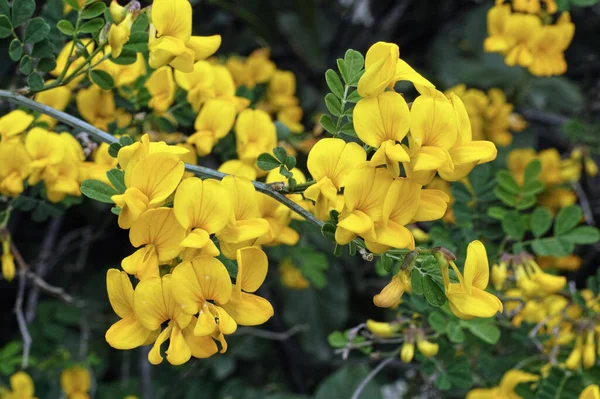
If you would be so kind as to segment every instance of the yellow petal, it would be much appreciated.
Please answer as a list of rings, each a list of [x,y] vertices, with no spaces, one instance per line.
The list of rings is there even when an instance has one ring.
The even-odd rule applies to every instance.
[[[126,190],[124,194],[118,195],[113,195],[111,199],[121,210],[118,220],[119,227],[126,229],[130,228],[133,224],[141,215],[141,214],[147,210],[149,201],[148,197],[136,187],[131,187]]]
[[[480,241],[476,240],[468,244],[467,253],[464,268],[464,281],[469,293],[471,293],[471,287],[476,287],[483,290],[487,287],[489,280],[489,265],[485,246]]]
[[[412,68],[411,66],[402,59],[398,59],[396,65],[395,72],[393,78],[393,83],[400,81],[409,81],[417,85],[434,88],[435,86]]]
[[[147,245],[137,250],[131,255],[123,259],[121,263],[122,268],[128,273],[136,276],[141,280],[150,277],[159,277],[159,262],[155,247],[152,245]]]
[[[0,135],[4,139],[17,135],[23,132],[33,121],[34,117],[21,110],[16,110],[7,114],[0,118]]]
[[[229,195],[224,189],[220,182],[210,179],[203,181],[197,178],[188,178],[182,182],[178,188],[174,198],[174,209],[175,215],[178,221],[183,227],[187,229],[191,227],[200,228],[210,234],[216,233],[224,228],[230,220],[231,210],[231,203]]]
[[[33,398],[34,392],[34,386],[33,381],[29,375],[25,372],[19,371],[10,376],[10,385],[14,394],[15,394],[15,398]],[[12,395],[7,396],[12,398]]]
[[[183,335],[186,342],[191,351],[192,356],[199,358],[207,358],[218,352],[218,348],[214,340],[209,336],[195,336],[193,332],[197,319],[193,317],[192,321],[188,327],[183,330]]]
[[[156,153],[148,155],[134,166],[131,177],[131,182],[132,186],[136,187],[148,197],[150,205],[160,204],[166,200],[173,192],[181,180],[184,172],[184,164],[176,155],[165,153]]]
[[[422,189],[420,192],[419,206],[413,218],[414,221],[423,222],[441,219],[445,215],[450,199],[450,197],[441,190],[431,189]]]
[[[414,238],[411,232],[405,226],[392,221],[385,226],[378,224],[375,227],[375,241],[377,244],[384,245],[391,248],[407,248],[413,250],[415,246]],[[381,251],[373,250],[377,253]]]
[[[107,273],[107,291],[110,303],[114,311],[119,317],[124,318],[133,315],[134,309],[134,293],[132,285],[128,275],[127,274],[116,269],[109,269]]]
[[[174,259],[179,253],[179,243],[183,240],[185,231],[179,224],[176,219],[172,208],[160,208],[149,210],[142,214],[132,226],[129,235],[131,243],[135,247],[147,244],[152,244],[158,253],[158,261],[165,262]]]
[[[368,215],[363,212],[359,210],[355,210],[350,213],[346,214],[343,218],[339,220],[338,226],[348,231],[350,231],[360,235],[369,231],[373,228],[373,221]]]
[[[421,146],[417,153],[411,157],[411,164],[413,172],[428,171],[434,171],[442,167],[451,163],[451,157],[447,150],[443,148],[434,146]]]
[[[185,44],[185,42],[177,38],[168,36],[163,36],[149,42],[149,66],[153,69],[157,69],[169,65],[174,59],[183,54],[188,50]],[[188,73],[193,71],[193,64],[192,66],[192,70],[181,71]]]
[[[397,61],[399,58],[399,49],[397,45],[392,43],[378,42],[371,46],[366,55],[365,62],[365,72],[361,77],[358,84],[358,92],[361,97],[367,97],[376,96],[384,91],[386,87],[390,84],[395,74]]]
[[[417,147],[424,146],[433,146],[448,150],[455,144],[457,138],[456,117],[452,103],[440,92],[432,90],[431,94],[422,94],[415,99],[411,108],[411,123],[410,130],[414,143]]]
[[[419,207],[420,197],[422,193],[421,186],[411,179],[399,178],[401,179],[395,179],[389,187],[383,204],[382,215],[382,220],[384,224],[391,220],[403,226],[409,223],[414,217]]]
[[[150,277],[139,282],[136,287],[134,296],[135,312],[138,321],[144,326],[150,330],[155,330],[160,328],[161,324],[169,319],[168,312],[163,295],[163,287],[161,277]]]
[[[195,56],[196,61],[200,60],[204,60],[213,55],[217,51],[221,44],[222,40],[221,35],[215,35],[211,36],[192,36],[187,43],[188,47],[194,50]]]
[[[162,36],[169,36],[177,38],[185,43],[189,41],[191,37],[192,25],[192,9],[188,0],[154,0],[152,6],[152,23],[155,27],[159,37]]]
[[[247,292],[255,292],[263,283],[266,277],[268,269],[268,260],[266,254],[259,247],[247,247],[238,250],[237,254],[238,272],[236,280],[236,285],[239,285],[241,289]]]
[[[216,317],[211,311],[214,305],[204,302],[202,306],[199,311],[198,316],[197,322],[192,333],[196,336],[208,336],[213,334],[217,328]]]
[[[221,305],[233,319],[239,325],[251,326],[258,325],[265,323],[274,313],[272,305],[265,299],[256,295],[241,292],[238,300],[232,300],[227,303]]]
[[[177,326],[173,326],[169,340],[169,346],[166,352],[167,361],[173,365],[180,365],[186,363],[191,357],[191,351],[187,344],[185,340],[181,329]]]
[[[365,143],[377,148],[384,142],[388,140],[397,141],[401,141],[406,135],[410,126],[410,112],[407,103],[401,95],[395,92],[391,91],[381,93],[376,97],[360,99],[353,111],[353,121],[358,137]]]
[[[403,294],[406,288],[399,276],[395,275],[390,282],[384,287],[380,293],[374,296],[373,302],[376,306],[385,308],[389,308],[397,306],[400,302]]]
[[[502,304],[497,297],[474,286],[472,289],[472,296],[465,292],[462,292],[455,288],[449,293],[447,291],[447,296],[451,311],[458,317],[462,319],[467,319],[475,317],[484,318],[488,318],[493,316],[498,312],[502,312]],[[450,284],[450,287],[452,287],[459,284]]]
[[[337,189],[345,186],[348,174],[358,166],[366,161],[366,153],[362,147],[356,143],[346,143],[344,140],[335,138],[326,138],[318,141],[313,147],[309,153],[307,161],[307,166],[310,173],[313,178],[318,181],[325,177],[330,179]]]
[[[218,317],[218,322],[219,330],[224,334],[230,334],[234,333],[237,329],[237,325],[233,318],[225,311],[222,307],[216,306]]]
[[[105,335],[105,339],[110,346],[116,349],[125,350],[132,349],[144,345],[152,331],[146,328],[138,322],[133,314],[120,320],[112,325],[107,331]]]
[[[156,365],[162,362],[163,358],[160,352],[160,348],[163,343],[168,339],[171,333],[172,327],[170,325],[162,331],[157,338],[152,348],[148,354],[148,359],[151,364]]]

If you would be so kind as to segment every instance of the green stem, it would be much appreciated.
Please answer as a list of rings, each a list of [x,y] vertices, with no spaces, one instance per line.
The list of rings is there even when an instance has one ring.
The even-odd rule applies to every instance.
[[[334,137],[337,137],[340,133],[341,123],[344,117],[345,106],[346,106],[349,88],[351,87],[346,84],[345,87],[343,97],[341,100],[341,109],[342,113],[338,118],[336,124]]]

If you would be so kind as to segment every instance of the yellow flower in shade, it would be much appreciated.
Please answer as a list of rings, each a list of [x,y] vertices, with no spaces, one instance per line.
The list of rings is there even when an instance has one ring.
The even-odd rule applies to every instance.
[[[102,90],[99,86],[93,85],[87,88],[81,89],[76,96],[76,102],[78,111],[85,120],[96,127],[103,130],[108,130],[108,123],[115,121],[116,117],[116,109],[113,92]]]
[[[459,280],[459,283],[450,283],[447,266],[441,266],[445,289],[449,304],[450,309],[458,318],[465,319],[470,319],[476,317],[486,318],[494,316],[498,312],[502,312],[503,308],[502,302],[495,296],[485,291],[489,280],[489,267],[487,255],[485,248],[481,242],[476,240],[470,243],[467,249],[467,255],[464,267],[464,278],[452,260],[450,264],[454,270]]]
[[[34,391],[35,387],[32,378],[25,371],[20,371],[10,375],[9,382],[11,390],[9,391],[5,391],[0,388],[0,395],[3,395],[2,398],[11,399],[37,399],[34,395]]]
[[[227,60],[226,65],[230,72],[237,86],[243,85],[252,90],[258,84],[267,83],[273,76],[276,70],[275,64],[269,59],[270,53],[270,49],[264,48],[253,51],[244,61],[236,57],[231,57]]]
[[[415,214],[413,217],[412,222],[424,222],[437,220],[442,218],[446,212],[450,201],[450,197],[445,192],[441,190],[430,188],[425,189],[420,189],[419,205]]]
[[[153,110],[159,114],[164,114],[173,103],[175,98],[176,85],[173,76],[173,72],[171,68],[167,66],[164,66],[154,71],[144,85],[148,90],[151,96],[151,98],[148,104]]]
[[[400,94],[391,91],[381,93],[376,97],[366,98],[359,101],[353,111],[353,121],[358,137],[367,144],[377,149],[370,162],[375,166],[385,165],[393,177],[398,177],[400,172],[399,162],[406,162],[410,161],[409,155],[400,143],[408,132],[410,125],[410,111],[406,102]]]
[[[217,348],[215,343],[209,336],[197,337],[193,335],[194,328],[198,325],[192,315],[185,312],[184,304],[175,298],[176,294],[185,289],[172,273],[161,277],[152,277],[139,282],[136,288],[134,298],[136,314],[140,323],[150,330],[159,330],[164,323],[168,322],[167,327],[161,331],[148,355],[148,360],[154,365],[162,363],[161,346],[169,338],[169,345],[166,353],[167,361],[174,365],[179,365],[188,361],[191,357],[206,358],[217,352]],[[186,263],[182,263],[178,267],[183,267]]]
[[[285,287],[289,289],[302,290],[310,287],[310,283],[304,276],[298,267],[293,264],[291,258],[285,258],[279,265],[280,280]]]
[[[65,158],[65,148],[59,134],[37,127],[32,129],[27,135],[25,139],[25,147],[32,160],[31,164],[32,170],[32,174],[29,179],[30,184],[37,184],[42,178],[43,173],[46,167],[60,163]]]
[[[449,183],[439,177],[435,177],[427,186],[427,189],[435,189],[443,192],[449,199],[447,207],[446,212],[443,216],[443,220],[447,223],[451,224],[455,223],[453,211],[452,206],[455,201],[452,195]]]
[[[534,57],[531,48],[532,41],[542,28],[541,19],[537,16],[524,14],[514,13],[509,16],[505,27],[507,36],[510,38],[510,46],[505,56],[505,63],[510,66],[518,65],[524,67],[528,67],[534,61]]]
[[[587,332],[583,349],[583,365],[584,369],[588,369],[592,367],[596,364],[596,348],[594,338],[594,330],[590,328]]]
[[[428,184],[433,178],[437,170],[445,166],[451,171],[453,166],[449,151],[456,142],[458,132],[456,118],[452,102],[440,92],[432,89],[423,91],[415,100],[411,108],[411,119],[409,145],[410,149],[410,162],[404,162],[408,177],[414,177],[422,185]]]
[[[184,171],[184,164],[176,155],[167,153],[155,153],[147,156],[138,162],[129,164],[125,174],[125,185],[128,189],[122,194],[114,195],[110,197],[121,210],[118,219],[120,228],[129,229],[144,211],[161,206],[175,190],[182,178]]]
[[[395,336],[400,331],[401,325],[398,323],[378,322],[374,320],[369,319],[366,323],[366,328],[372,333],[380,337],[387,338]]]
[[[213,74],[215,79],[212,86],[216,98],[229,101],[234,103],[238,112],[239,112],[246,108],[250,105],[250,100],[242,97],[238,97],[235,95],[236,91],[236,87],[232,76],[229,70],[224,65],[212,65]]]
[[[305,190],[304,194],[305,198],[315,201],[315,215],[322,220],[329,220],[329,210],[335,209],[341,211],[338,205],[338,193],[341,188],[346,186],[349,174],[360,165],[365,163],[366,159],[366,154],[363,148],[356,143],[346,143],[344,140],[335,138],[326,138],[317,142],[309,153],[307,161],[307,167],[311,175],[316,182]]]
[[[204,254],[214,256],[219,255],[219,251],[209,236],[220,232],[230,221],[232,210],[230,195],[226,190],[221,182],[210,179],[203,180],[193,177],[185,180],[178,186],[174,199],[174,212],[178,222],[186,230],[186,237],[180,242],[180,246],[189,248],[202,249]]]
[[[270,171],[267,176],[266,181],[267,184],[278,183],[276,182],[282,183],[287,186],[289,186],[289,182],[288,178],[280,174],[279,167]],[[312,212],[313,205],[311,201],[306,199],[300,194],[286,194],[286,197],[302,207],[307,211]],[[299,168],[294,168],[290,171],[292,174],[292,178],[294,178],[298,184],[302,184],[306,183],[306,178],[303,172]],[[294,212],[290,212],[291,218],[297,220],[303,221],[305,218]],[[272,200],[274,208],[277,202],[276,200]]]
[[[521,397],[515,393],[516,386],[525,382],[534,382],[539,380],[539,376],[519,370],[509,370],[503,376],[499,386],[491,388],[477,388],[472,390],[467,394],[466,399],[491,399],[495,398],[516,399],[521,399]]]
[[[574,255],[569,255],[561,257],[541,256],[536,258],[536,263],[543,269],[548,269],[554,267],[560,270],[571,271],[577,270],[581,267],[582,263],[582,258],[578,256]]]
[[[36,94],[35,99],[36,101],[56,109],[63,112],[71,100],[71,90],[66,86],[60,86],[55,88],[45,91]],[[50,129],[55,126],[57,121],[43,113],[38,119],[39,122],[45,122]],[[46,82],[49,84],[54,81],[50,80]]]
[[[500,264],[496,264],[492,266],[491,275],[491,279],[495,290],[499,291],[503,289],[504,283],[508,277],[507,266],[506,262],[501,262]]]
[[[433,343],[427,340],[420,336],[418,336],[416,341],[417,343],[417,347],[420,353],[427,358],[429,358],[433,357],[438,353],[439,349],[439,344],[435,343]]]
[[[542,271],[533,258],[523,255],[526,258],[523,266],[532,282],[537,285],[539,289],[549,295],[554,294],[562,290],[566,284],[566,277],[549,274]]]
[[[384,308],[392,308],[396,307],[400,304],[402,296],[404,292],[411,292],[412,289],[410,279],[410,273],[406,270],[400,270],[400,272],[392,277],[391,281],[381,290],[381,292],[373,297],[373,302],[376,306]]]
[[[31,163],[31,159],[22,143],[18,140],[5,142],[5,141],[0,142],[0,158],[2,161],[0,164],[0,194],[15,197],[24,191],[24,181],[30,174],[32,170]]]
[[[102,70],[108,73],[113,79],[115,87],[119,88],[133,84],[139,77],[146,74],[146,63],[142,53],[137,53],[136,60],[134,63],[127,65],[122,65],[114,63],[113,61],[109,59],[102,62],[93,69],[97,70]],[[111,51],[110,46],[106,46],[105,49],[107,53]],[[120,90],[120,94],[126,97],[126,93]]]
[[[253,245],[268,245],[273,246],[283,244],[292,246],[297,244],[299,238],[299,234],[289,226],[292,218],[292,212],[289,208],[270,197],[261,193],[257,193],[259,213],[261,218],[265,219],[269,224],[270,228],[268,233],[257,239]]]
[[[511,15],[511,9],[510,4],[497,4],[489,10],[487,14],[487,22],[488,36],[484,42],[484,50],[487,52],[498,52],[503,53],[510,48],[512,40],[507,31],[507,22]]]
[[[134,20],[134,13],[129,12],[122,21],[118,22],[114,21],[110,28],[108,36],[108,42],[111,47],[112,51],[111,56],[114,58],[118,58],[120,55],[124,46],[129,40],[131,32],[131,28],[133,24]]]
[[[223,306],[230,300],[232,293],[232,285],[228,271],[220,261],[212,257],[206,256],[198,256],[191,261],[181,263],[173,271],[173,283],[178,287],[173,292],[179,308],[188,315],[198,315],[198,320],[193,329],[193,336],[212,341],[212,338],[218,339],[222,346],[221,353],[226,351],[227,345],[224,335],[232,334],[237,328],[237,324]],[[241,275],[238,268],[238,280]]]
[[[0,137],[2,142],[8,141],[10,139],[20,134],[26,130],[31,124],[34,120],[33,116],[21,110],[16,110],[7,114],[0,118]]]
[[[573,349],[568,357],[565,362],[565,367],[571,370],[577,370],[581,366],[581,362],[583,355],[584,346],[583,341],[581,335],[576,338],[575,344]]]
[[[543,26],[534,37],[531,44],[533,55],[533,61],[529,67],[530,73],[537,76],[545,76],[560,75],[565,73],[567,69],[567,64],[564,56],[564,52],[569,46],[575,33],[575,26],[571,21],[569,12],[563,12],[555,25],[547,26]]]
[[[158,264],[163,264],[175,258],[179,254],[180,249],[179,245],[185,236],[185,231],[179,224],[176,219],[172,208],[160,208],[146,211],[141,215],[131,227],[129,235],[131,243],[135,247],[142,247],[133,254],[122,260],[121,267],[128,273],[134,275],[141,280],[150,276],[159,276]]]
[[[270,117],[265,111],[246,109],[239,114],[235,125],[236,145],[238,155],[241,160],[248,163],[254,164],[259,155],[265,152],[270,153],[277,144],[276,128]]]
[[[233,159],[225,162],[219,167],[218,171],[240,177],[243,177],[249,180],[255,180],[257,177],[257,173],[255,168],[251,165],[242,161]]]
[[[174,78],[178,86],[187,91],[187,99],[195,112],[199,111],[203,103],[207,100],[216,97],[216,94],[214,89],[215,75],[212,65],[207,61],[199,61],[194,64],[193,72],[186,73],[175,69]]]
[[[299,100],[295,97],[296,87],[296,78],[292,71],[285,71],[279,70],[274,73],[269,82],[266,95],[267,100],[274,111],[277,111],[284,108],[296,106]]]
[[[262,284],[266,277],[268,269],[268,260],[266,255],[260,248],[254,247],[247,247],[237,250],[237,258],[238,270],[236,278],[236,282],[233,286],[231,297],[228,302],[224,303],[222,306],[238,325],[249,326],[253,326],[262,324],[272,317],[274,313],[272,305],[265,299],[259,296],[254,294]]]
[[[404,342],[402,346],[400,355],[402,362],[407,364],[411,362],[413,360],[414,356],[414,342],[406,341],[408,342]]]
[[[230,102],[219,100],[208,100],[205,104],[199,114],[194,125],[196,132],[189,137],[187,141],[194,145],[199,156],[204,156],[210,154],[215,144],[222,138],[226,136],[234,124],[236,113],[235,105]]]
[[[352,172],[347,178],[347,182],[344,194],[344,208],[339,216],[339,220],[335,234],[336,242],[341,245],[347,244],[359,235],[370,240],[374,241],[375,237],[375,222],[382,219],[383,206],[388,189],[393,180],[389,173],[383,169],[377,169],[368,167]]]
[[[593,384],[588,386],[587,386],[580,394],[578,399],[600,399],[600,388],[597,384]]]
[[[221,35],[207,36],[192,36],[192,9],[188,0],[154,0],[152,4],[149,49],[149,64],[151,68],[157,69],[168,64],[177,70],[184,72],[192,72],[196,61],[203,60],[215,53],[221,45]]]
[[[76,366],[64,370],[61,374],[61,387],[68,399],[89,399],[90,397],[88,393],[91,388],[91,376],[88,370],[81,367]]]
[[[457,138],[456,142],[449,151],[451,161],[441,166],[438,171],[441,177],[447,181],[456,181],[466,177],[477,164],[486,163],[494,160],[497,155],[497,147],[490,141],[480,140],[476,141],[472,140],[471,127],[469,117],[465,107],[463,103],[457,95],[450,93],[450,100],[454,108],[457,132]]]
[[[277,112],[277,120],[283,123],[287,127],[289,128],[292,133],[301,133],[304,131],[304,127],[301,122],[303,116],[303,112],[302,107],[294,106],[284,108]]]
[[[56,66],[54,70],[50,72],[51,75],[57,77],[61,75],[65,70],[70,59],[72,60],[64,76],[70,76],[84,64],[87,60],[83,57],[83,53],[78,49],[78,46],[85,46],[88,53],[93,53],[95,46],[95,42],[91,39],[85,38],[80,40],[80,43],[76,45],[72,40],[66,43],[59,53],[56,59]],[[70,81],[66,86],[72,90],[76,88],[79,83],[86,77],[86,74],[81,74]]]
[[[6,234],[6,236],[2,238],[2,260],[1,258],[2,266],[2,275],[5,280],[9,282],[13,280],[15,275],[15,268],[14,259],[11,252],[10,247],[10,242],[11,238],[9,234]]]
[[[365,61],[365,72],[361,77],[358,83],[358,92],[361,97],[371,97],[379,95],[388,87],[392,87],[397,81],[404,80],[410,81],[416,84],[434,88],[435,87],[412,68],[404,61],[399,58],[399,48],[396,44],[383,42],[377,42],[370,47],[366,54]]]
[[[411,250],[415,248],[414,238],[409,229],[404,227],[412,221],[420,205],[421,186],[417,183],[410,179],[398,178],[393,181],[387,186],[384,200],[381,210],[381,216],[378,220],[374,222],[374,235],[371,237],[365,237],[365,241],[369,250],[378,253],[382,253],[391,248],[407,248]]]
[[[107,289],[109,300],[114,311],[121,319],[110,327],[105,334],[105,339],[110,346],[116,349],[126,350],[135,348],[148,343],[147,341],[154,341],[158,332],[148,329],[139,323],[135,313],[134,304],[134,291],[129,277],[127,273],[114,269],[109,269],[106,276]]]
[[[270,225],[268,221],[260,217],[260,212],[258,206],[258,196],[252,183],[244,177],[227,176],[223,179],[221,184],[232,200],[232,213],[226,225],[217,235],[223,255],[231,259],[235,259],[236,255],[237,249],[250,245],[260,237],[269,233],[270,229]]]

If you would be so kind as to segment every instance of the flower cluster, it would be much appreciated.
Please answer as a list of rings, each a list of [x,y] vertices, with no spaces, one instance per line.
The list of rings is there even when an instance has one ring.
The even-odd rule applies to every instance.
[[[512,5],[501,0],[497,0],[495,6],[490,9],[487,16],[488,28],[488,36],[484,43],[484,51],[489,52],[496,52],[502,54],[505,58],[505,63],[510,66],[518,65],[527,68],[532,75],[539,76],[548,76],[564,74],[568,68],[564,55],[565,50],[569,47],[574,35],[575,27],[571,21],[569,12],[564,12],[553,22],[558,9],[554,0],[512,0]]]
[[[506,97],[503,91],[496,88],[490,89],[487,93],[481,90],[473,88],[468,88],[462,84],[449,89],[446,93],[453,93],[460,97],[463,102],[468,113],[472,131],[473,139],[478,140],[482,140],[487,139],[500,146],[505,146],[510,145],[513,139],[512,133],[521,131],[526,128],[527,124],[521,115],[513,112],[513,105],[507,102]]]

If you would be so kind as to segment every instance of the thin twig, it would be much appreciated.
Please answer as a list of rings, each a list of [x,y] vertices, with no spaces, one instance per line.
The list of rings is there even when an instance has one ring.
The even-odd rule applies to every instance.
[[[28,364],[30,351],[32,343],[32,340],[28,330],[26,321],[23,312],[23,303],[26,285],[26,274],[24,270],[20,268],[19,273],[19,279],[18,292],[14,308],[23,342],[23,350],[22,367],[23,369],[27,368]]]
[[[585,220],[588,225],[595,226],[595,222],[593,214],[589,201],[585,192],[578,181],[571,184],[574,190],[575,190],[581,206],[584,216]]]
[[[151,371],[152,373],[151,365],[148,360],[148,355],[152,347],[148,345],[141,347],[140,353],[140,368],[142,391],[142,399],[152,399],[153,395]]]
[[[384,368],[394,360],[394,357],[390,357],[382,361],[377,367],[376,367],[363,379],[354,392],[351,399],[358,399],[360,395],[369,382]]]
[[[306,324],[300,324],[302,325],[297,325],[283,332],[275,332],[261,329],[251,328],[239,328],[236,332],[237,335],[241,335],[245,334],[250,335],[261,338],[278,341],[284,341],[299,333],[306,332],[310,330],[310,325]]]

